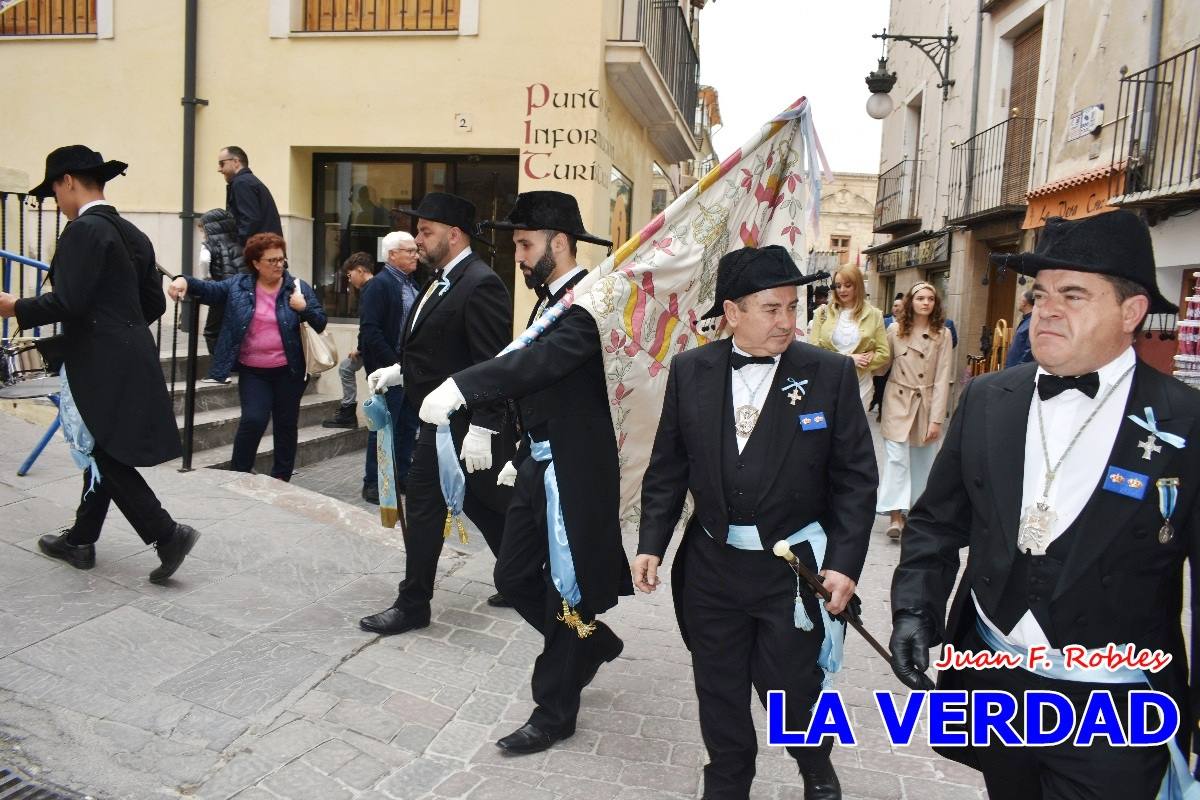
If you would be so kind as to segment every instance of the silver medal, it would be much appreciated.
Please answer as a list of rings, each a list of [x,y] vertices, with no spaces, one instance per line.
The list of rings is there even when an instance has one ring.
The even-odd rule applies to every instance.
[[[1158,540],[1160,544],[1168,544],[1174,537],[1174,531],[1171,523],[1169,520],[1164,522],[1158,533]]]
[[[735,411],[735,429],[738,435],[742,438],[749,438],[754,431],[759,415],[759,411],[754,406],[746,404],[738,407]]]
[[[1040,502],[1035,505],[1026,508],[1022,516],[1018,533],[1018,549],[1023,552],[1027,551],[1033,555],[1045,555],[1049,544],[1054,523],[1058,516],[1045,502]]]

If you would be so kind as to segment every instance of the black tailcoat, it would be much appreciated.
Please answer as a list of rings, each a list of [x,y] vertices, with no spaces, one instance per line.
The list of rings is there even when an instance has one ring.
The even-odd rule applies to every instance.
[[[1189,674],[1180,622],[1184,560],[1190,558],[1193,587],[1200,553],[1200,514],[1196,509],[1200,474],[1200,429],[1200,393],[1138,361],[1128,399],[1107,465],[1149,475],[1148,487],[1141,501],[1097,488],[1074,524],[1079,527],[1050,600],[1053,648],[1074,643],[1093,650],[1111,642],[1171,652],[1172,664],[1150,678],[1153,688],[1173,695],[1183,715],[1178,739],[1184,752],[1200,711],[1195,658]],[[976,625],[973,591],[990,617],[997,607],[1014,564],[1022,498],[1026,432],[1037,367],[1032,363],[977,378],[970,383],[954,416],[924,492],[910,514],[892,587],[892,609],[922,609],[936,622],[938,640],[960,646]],[[1154,409],[1159,429],[1190,440],[1181,450],[1159,442],[1163,450],[1147,462],[1137,444],[1149,434],[1128,419],[1128,414],[1144,418],[1146,406]],[[1155,481],[1163,477],[1181,478],[1173,540],[1163,545],[1157,535],[1162,522]],[[959,549],[969,547],[967,566],[945,625],[946,607],[959,567]],[[943,755],[976,766],[969,747],[944,750]],[[939,688],[961,688],[957,673],[945,670],[939,677]],[[1196,619],[1198,596],[1192,589],[1192,617]],[[1192,652],[1196,653],[1198,628],[1193,624]]]
[[[17,322],[25,329],[61,322],[67,345],[65,363],[73,397],[98,447],[120,462],[130,466],[152,466],[177,458],[181,452],[177,426],[161,370],[159,352],[148,326],[165,312],[166,303],[151,241],[108,204],[91,208],[63,228],[48,274],[54,291],[16,301]]]
[[[875,455],[859,395],[857,376],[851,359],[802,343],[792,343],[782,355],[759,425],[770,425],[762,482],[757,499],[757,523],[765,548],[818,520],[829,538],[823,566],[858,580],[866,556],[878,482]],[[690,491],[695,503],[695,517],[714,539],[724,543],[730,520],[722,474],[723,407],[727,399],[732,341],[726,339],[680,354],[672,362],[660,422],[643,485],[639,552],[663,557],[683,508],[686,493]],[[793,407],[782,391],[788,380],[807,381],[805,396]],[[683,594],[682,545],[671,572],[676,606]],[[823,411],[827,421],[825,429],[802,431],[799,418]]]
[[[592,613],[601,613],[616,605],[618,595],[633,593],[628,563],[621,541],[619,510],[620,493],[617,448],[609,407],[599,333],[594,318],[583,308],[571,308],[531,345],[453,375],[469,407],[497,400],[516,400],[524,430],[536,440],[550,440],[566,528],[582,595]],[[586,273],[580,273],[548,301],[553,304]],[[525,441],[520,449],[523,456],[529,451]]]

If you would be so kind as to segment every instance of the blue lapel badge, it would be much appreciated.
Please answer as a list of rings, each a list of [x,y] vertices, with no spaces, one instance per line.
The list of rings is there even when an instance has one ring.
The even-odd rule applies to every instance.
[[[798,419],[802,430],[807,431],[819,430],[827,428],[827,422],[825,413],[821,411],[814,411],[798,415]]]
[[[1104,484],[1102,488],[1106,491],[1140,500],[1144,497],[1149,481],[1149,476],[1109,465],[1105,472]]]

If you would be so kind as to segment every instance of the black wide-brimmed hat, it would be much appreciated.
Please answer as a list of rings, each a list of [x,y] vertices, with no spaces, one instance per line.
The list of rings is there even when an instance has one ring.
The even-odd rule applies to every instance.
[[[761,248],[747,247],[726,254],[719,260],[715,300],[714,304],[701,318],[705,319],[722,316],[724,300],[735,301],[740,298],[760,291],[784,286],[805,284],[821,278],[825,273],[804,276],[787,250],[780,245],[769,245]]]
[[[83,145],[71,145],[54,149],[46,158],[45,173],[44,180],[29,191],[30,195],[40,198],[45,198],[53,195],[53,183],[67,174],[94,176],[98,180],[105,183],[115,177],[124,173],[128,166],[125,162],[113,160],[105,161],[101,154]]]
[[[431,192],[426,194],[416,208],[401,208],[400,212],[416,218],[429,220],[456,227],[473,236],[477,233],[475,221],[476,207],[472,202],[456,195],[442,192]]]
[[[565,233],[578,240],[611,248],[612,242],[589,233],[585,230],[577,201],[573,196],[557,191],[544,190],[520,193],[513,208],[504,220],[483,222],[481,227],[499,230],[551,230]]]
[[[1034,251],[1020,254],[993,253],[990,257],[994,263],[1033,278],[1041,269],[1056,269],[1086,272],[1123,278],[1145,288],[1150,300],[1149,314],[1175,314],[1179,309],[1161,294],[1157,286],[1155,262],[1149,229],[1139,216],[1127,210],[1117,210],[1078,220],[1050,216]]]

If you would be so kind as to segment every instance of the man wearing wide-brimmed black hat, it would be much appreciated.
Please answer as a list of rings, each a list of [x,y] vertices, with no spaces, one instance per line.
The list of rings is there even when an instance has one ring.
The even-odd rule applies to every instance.
[[[1190,672],[1180,623],[1184,561],[1190,561],[1194,587],[1200,555],[1200,446],[1200,394],[1137,359],[1132,344],[1147,314],[1177,311],[1158,291],[1149,228],[1133,213],[1122,210],[1075,221],[1049,218],[1034,252],[993,257],[1006,267],[1033,278],[1034,307],[1029,332],[1035,362],[977,378],[964,393],[924,493],[911,511],[892,585],[894,671],[910,687],[928,666],[930,646],[1018,655],[1024,667],[940,672],[939,689],[1000,690],[1016,698],[1014,727],[1020,732],[1029,690],[1061,692],[1074,707],[1057,714],[1077,718],[1094,689],[1108,690],[1126,732],[1129,692],[1149,688],[1171,695],[1181,712],[1174,760],[1166,746],[1130,748],[1097,737],[1081,748],[1069,741],[1047,747],[980,745],[946,748],[942,754],[982,771],[991,798],[1180,798],[1182,793],[1157,794],[1172,763],[1181,765],[1175,786],[1186,789],[1188,756],[1200,705],[1195,661]],[[1170,654],[1170,665],[1160,670],[1089,668],[1063,659],[1073,645],[1090,651],[1111,646]],[[964,546],[970,556],[947,621],[946,611]],[[1195,660],[1200,627],[1193,622],[1191,651]],[[1192,590],[1192,620],[1196,620],[1200,594]]]
[[[144,543],[155,546],[161,564],[150,573],[150,581],[163,584],[178,568],[200,535],[189,526],[175,523],[134,467],[158,465],[181,455],[175,420],[161,371],[157,347],[147,326],[164,314],[165,301],[151,241],[104,200],[104,185],[128,168],[124,162],[104,160],[100,154],[81,144],[54,149],[47,157],[44,181],[29,191],[38,198],[53,196],[68,220],[57,243],[49,274],[54,291],[20,299],[0,292],[0,316],[15,316],[22,329],[62,323],[62,338],[56,348],[64,358],[63,426],[77,463],[86,464],[83,493],[74,524],[60,535],[45,535],[38,541],[41,552],[85,570],[95,565],[95,546],[111,503],[115,502]]]
[[[475,229],[475,206],[468,200],[451,194],[435,192],[426,194],[417,208],[404,211],[418,220],[416,242],[420,261],[434,272],[404,324],[401,343],[402,363],[373,371],[367,379],[372,392],[384,392],[388,386],[403,385],[407,404],[416,412],[427,395],[451,375],[474,364],[491,359],[512,340],[512,308],[510,294],[497,274],[469,247]],[[494,397],[467,413],[456,415],[439,438],[438,427],[426,423],[420,426],[407,481],[405,549],[406,573],[393,606],[359,621],[363,629],[386,636],[428,626],[438,558],[454,516],[450,508],[465,514],[480,530],[493,553],[498,553],[512,489],[496,483],[497,474],[514,452],[513,423],[503,402]],[[497,596],[490,599],[493,604],[504,602]]]
[[[599,332],[593,317],[584,308],[572,306],[531,345],[456,373],[425,400],[420,413],[425,422],[440,422],[496,399],[516,401],[525,436],[513,464],[507,465],[498,480],[516,485],[495,570],[495,584],[501,593],[545,640],[531,679],[535,709],[526,724],[496,743],[510,755],[538,752],[574,734],[581,693],[603,663],[614,660],[624,648],[620,637],[595,617],[616,605],[619,595],[632,593],[628,565],[622,546],[619,515],[619,474],[616,441],[610,415]],[[561,301],[588,273],[576,260],[577,241],[609,246],[609,242],[586,232],[575,197],[553,190],[521,193],[507,219],[486,224],[512,234],[518,266],[540,299],[530,318],[530,325],[547,308]]]
[[[754,776],[757,742],[748,699],[753,688],[765,704],[769,691],[785,691],[787,730],[804,731],[827,674],[838,671],[844,629],[828,615],[841,613],[853,595],[866,556],[877,485],[875,457],[852,360],[795,340],[797,286],[807,282],[784,247],[743,248],[723,256],[718,267],[716,302],[704,318],[723,316],[733,336],[680,354],[672,362],[659,426],[643,484],[638,554],[633,565],[634,585],[646,593],[657,589],[657,573],[690,490],[696,506],[672,566],[672,591],[681,632],[692,653],[701,729],[710,760],[704,771],[704,798],[748,798]],[[826,745],[789,748],[804,781],[804,800],[837,800],[842,794]],[[827,608],[798,586],[795,572],[771,551],[782,540],[814,571],[820,570],[833,597]]]

